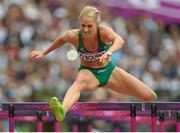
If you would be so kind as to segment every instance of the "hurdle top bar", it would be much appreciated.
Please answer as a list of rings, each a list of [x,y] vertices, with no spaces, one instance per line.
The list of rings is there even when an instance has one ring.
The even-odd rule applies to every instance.
[[[157,107],[157,110],[180,110],[180,102],[159,102],[157,103],[146,103],[145,106],[145,110],[151,110],[151,106],[153,105]]]
[[[142,110],[142,108],[143,104],[145,108],[143,109],[147,110],[151,110],[151,106],[154,105],[157,107],[157,110],[180,110],[180,102],[165,102],[149,103],[129,102],[123,103],[119,102],[111,103],[110,102],[104,103],[86,102],[77,102],[72,106],[71,111],[77,111],[75,110],[82,111],[93,111],[102,110],[113,111],[130,110],[130,106],[133,105],[137,106],[136,107],[136,110]],[[14,107],[16,111],[19,110],[38,110],[45,111],[49,110],[49,103],[45,102],[9,102],[5,102],[1,104],[3,105],[2,106],[3,110],[8,110],[10,105]]]
[[[113,110],[130,110],[130,106],[133,105],[137,106],[136,107],[136,110],[141,110],[142,108],[142,103],[135,102],[129,103],[130,102],[124,103],[119,102],[113,103],[102,103],[86,102],[77,102],[72,106],[71,111],[77,111],[75,110],[82,111],[89,111],[106,110],[108,111]],[[49,110],[49,103],[45,102],[13,102],[5,102],[1,104],[3,105],[2,106],[3,110],[8,110],[10,105],[14,107],[16,111],[19,110],[38,110],[45,111]]]

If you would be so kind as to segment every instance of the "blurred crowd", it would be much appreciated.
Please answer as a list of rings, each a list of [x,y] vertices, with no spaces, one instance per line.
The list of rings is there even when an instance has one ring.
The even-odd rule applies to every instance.
[[[80,1],[74,0],[0,0],[0,102],[13,101],[18,102],[33,101],[38,102],[49,101],[50,97],[56,96],[60,99],[62,99],[65,93],[75,79],[79,65],[79,58],[72,60],[68,58],[67,53],[75,48],[70,44],[66,44],[61,48],[51,53],[42,60],[37,62],[31,61],[28,58],[28,53],[32,50],[42,50],[48,47],[53,40],[58,36],[73,28],[79,28],[79,22],[78,18],[80,12],[84,6],[93,4],[93,1],[87,0]],[[120,16],[115,14],[103,4],[97,6],[102,13],[102,24],[109,26],[126,40],[126,43],[122,49],[112,55],[112,57],[114,62],[125,70],[144,82],[149,86],[157,93],[158,97],[157,101],[180,101],[180,84],[179,80],[180,72],[180,25],[168,24],[162,20],[155,21],[146,14],[141,16],[134,16],[133,18],[125,19]],[[109,101],[120,102],[134,101],[137,100],[131,97],[118,94],[112,91],[101,88],[94,92],[84,92],[81,96],[80,101],[107,102]]]

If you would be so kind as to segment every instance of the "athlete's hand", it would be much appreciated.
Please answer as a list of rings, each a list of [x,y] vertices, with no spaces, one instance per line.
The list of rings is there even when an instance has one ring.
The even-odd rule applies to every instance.
[[[36,61],[41,59],[45,56],[44,51],[31,51],[29,54],[29,59],[32,60]]]
[[[100,62],[105,63],[105,62],[109,62],[110,58],[112,55],[112,53],[111,52],[107,52],[103,54],[100,58]]]

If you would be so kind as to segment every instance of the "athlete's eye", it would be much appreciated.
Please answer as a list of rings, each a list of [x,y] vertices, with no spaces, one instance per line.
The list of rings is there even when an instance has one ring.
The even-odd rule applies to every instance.
[[[83,24],[80,26],[84,28],[86,26]]]
[[[90,28],[93,26],[91,25],[86,26],[89,28]]]

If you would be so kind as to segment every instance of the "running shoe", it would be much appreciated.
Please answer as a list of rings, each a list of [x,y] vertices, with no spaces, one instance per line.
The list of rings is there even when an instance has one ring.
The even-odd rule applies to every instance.
[[[57,121],[63,121],[65,117],[64,105],[61,104],[56,97],[52,97],[50,101],[49,106],[50,110],[53,112],[55,117]]]

